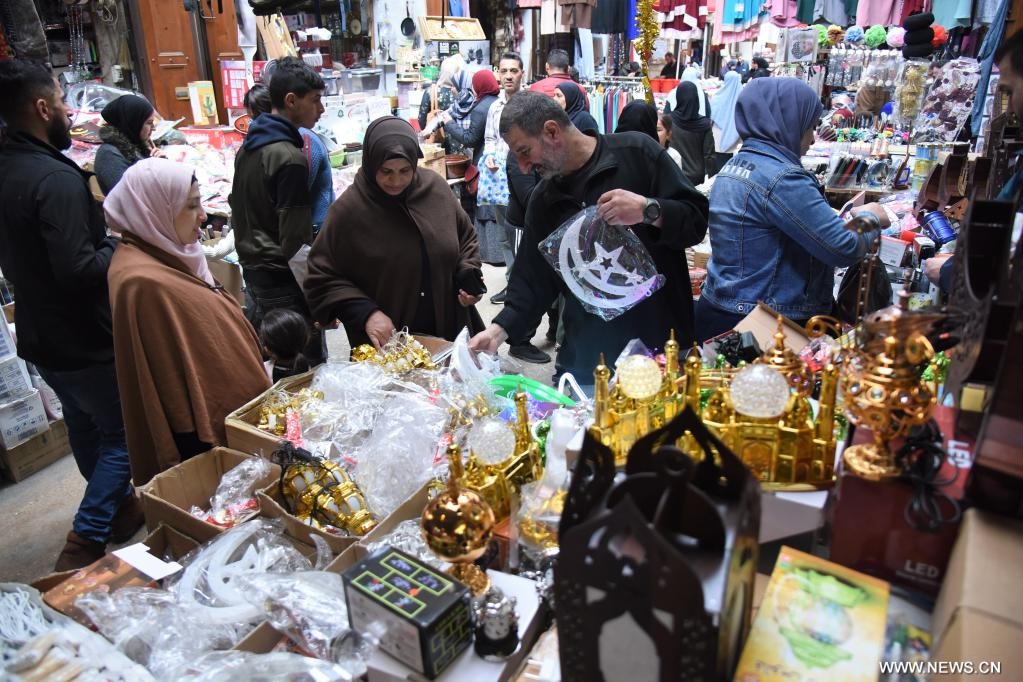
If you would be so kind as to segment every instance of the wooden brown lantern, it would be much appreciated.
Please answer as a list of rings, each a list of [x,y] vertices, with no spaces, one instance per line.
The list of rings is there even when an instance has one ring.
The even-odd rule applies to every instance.
[[[759,484],[736,456],[687,409],[670,422],[636,442],[629,453],[624,475],[615,480],[613,452],[587,433],[566,502],[560,529],[560,553],[554,574],[562,679],[567,682],[613,680],[730,680],[749,629],[759,526]],[[706,452],[697,463],[674,445],[687,431]]]

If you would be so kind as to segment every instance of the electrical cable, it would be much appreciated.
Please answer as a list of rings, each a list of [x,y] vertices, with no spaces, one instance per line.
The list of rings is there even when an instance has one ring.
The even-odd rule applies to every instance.
[[[905,444],[895,453],[896,462],[902,467],[904,473],[901,479],[913,486],[913,493],[904,511],[904,517],[908,525],[923,532],[935,532],[945,524],[959,523],[962,513],[960,504],[945,492],[946,488],[955,483],[960,472],[956,467],[952,475],[943,479],[939,478],[939,473],[948,456],[941,445],[942,435],[936,423],[932,420],[916,429],[906,438]]]

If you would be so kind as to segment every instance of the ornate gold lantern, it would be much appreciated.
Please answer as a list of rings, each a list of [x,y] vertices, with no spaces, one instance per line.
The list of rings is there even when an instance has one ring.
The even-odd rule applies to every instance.
[[[887,321],[888,331],[883,340],[883,350],[876,355],[861,349],[853,351],[843,373],[842,387],[846,410],[853,422],[872,431],[874,443],[854,445],[845,450],[843,461],[853,473],[871,480],[882,480],[899,476],[902,472],[887,444],[892,439],[906,436],[912,427],[925,423],[930,417],[936,402],[935,394],[921,377],[923,366],[935,355],[932,346],[923,334],[915,331],[899,335],[897,319]],[[872,338],[868,330],[865,339]]]
[[[321,529],[330,526],[344,530],[353,535],[364,535],[375,527],[377,522],[367,507],[363,494],[342,466],[330,460],[314,460],[310,462],[294,462],[286,467],[281,483],[281,491],[292,506],[296,517],[307,524]]]
[[[464,476],[460,448],[454,444],[448,447],[449,475],[447,488],[428,503],[421,516],[422,534],[427,544],[434,553],[453,564],[450,574],[468,586],[474,595],[484,594],[490,586],[490,578],[473,562],[484,554],[492,537],[495,518],[490,505],[476,492],[462,488],[460,482]]]
[[[665,345],[665,366],[657,392],[652,390],[656,380],[650,358],[627,359],[619,369],[615,388],[609,388],[610,372],[603,358],[595,370],[594,424],[589,432],[615,453],[616,466],[623,466],[626,453],[639,438],[667,422],[689,405],[727,446],[739,455],[767,490],[832,484],[835,453],[835,405],[839,371],[831,364],[816,374],[793,352],[785,347],[780,318],[775,343],[755,364],[737,371],[705,371],[696,346],[684,362],[684,376],[679,376],[678,347],[673,335]],[[819,377],[821,385],[818,414],[815,420],[808,397]],[[678,444],[689,456],[702,457],[702,451],[686,437]],[[701,409],[701,389],[706,381],[713,393]]]

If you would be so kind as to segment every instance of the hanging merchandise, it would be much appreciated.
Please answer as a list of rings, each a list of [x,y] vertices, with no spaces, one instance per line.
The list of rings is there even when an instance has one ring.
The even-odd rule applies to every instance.
[[[941,74],[928,94],[924,105],[913,126],[913,142],[954,142],[966,120],[970,116],[981,75],[979,63],[974,59],[961,58],[947,63],[942,69]]]
[[[643,84],[646,101],[650,104],[655,104],[649,76],[649,63],[653,50],[654,44],[660,33],[660,27],[656,20],[653,5],[654,0],[638,0],[637,8],[639,12],[637,16],[637,25],[641,35],[634,45],[641,59]]]
[[[586,310],[606,321],[613,319],[634,307],[663,286],[666,277],[658,273],[652,259],[643,244],[630,230],[608,224],[598,217],[596,207],[591,206],[578,213],[563,224],[539,245],[541,252]]]
[[[656,14],[656,19],[661,26],[662,37],[683,40],[699,37],[706,25],[708,10],[708,0],[655,0],[653,7]],[[794,0],[783,0],[788,3]]]
[[[904,62],[898,78],[898,86],[895,92],[893,117],[898,122],[901,129],[908,129],[921,110],[927,90],[927,79],[930,66],[930,62],[923,60],[910,60]]]

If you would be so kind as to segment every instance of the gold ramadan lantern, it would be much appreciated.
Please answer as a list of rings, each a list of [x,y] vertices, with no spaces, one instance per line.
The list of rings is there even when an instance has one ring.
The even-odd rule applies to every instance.
[[[861,348],[851,353],[852,358],[843,371],[842,388],[846,411],[855,424],[871,430],[874,442],[854,445],[844,450],[843,463],[855,474],[870,480],[883,480],[899,476],[902,472],[887,444],[892,439],[906,436],[912,427],[925,423],[930,418],[937,398],[922,377],[923,366],[934,356],[933,347],[922,333],[911,331],[900,338],[897,321],[893,318],[887,322],[888,331],[883,340],[883,351],[875,355]]]
[[[834,432],[838,369],[830,364],[816,374],[791,350],[786,349],[780,323],[774,346],[753,364],[735,371],[713,372],[707,377],[696,345],[686,359],[682,377],[679,372],[679,347],[673,335],[665,345],[665,366],[663,374],[653,360],[638,355],[627,358],[620,364],[614,389],[609,388],[611,374],[602,357],[595,371],[594,423],[589,432],[615,453],[616,466],[624,466],[628,451],[638,439],[663,425],[689,405],[712,431],[740,457],[767,489],[831,485],[836,446]],[[821,385],[818,414],[815,420],[808,397],[819,377]],[[678,445],[690,456],[702,458],[702,450],[686,436]],[[705,382],[712,392],[705,406],[701,408],[701,390]]]
[[[353,535],[364,535],[374,528],[377,522],[367,507],[363,494],[344,468],[336,462],[328,460],[317,460],[312,463],[294,463],[287,467],[282,478],[281,491],[290,502],[297,518],[307,524],[316,528],[328,530],[330,526],[344,530]]]
[[[594,424],[590,428],[591,435],[614,451],[616,467],[622,467],[633,444],[647,433],[664,425],[683,410],[690,395],[682,390],[682,381],[679,376],[678,363],[679,346],[673,331],[665,347],[665,369],[663,373],[655,360],[644,356],[635,355],[625,358],[617,369],[615,387],[610,389],[611,373],[602,354],[595,370]],[[699,392],[697,387],[695,402],[699,403]]]
[[[485,553],[492,537],[495,520],[494,513],[489,504],[476,492],[462,488],[460,484],[464,474],[462,466],[461,451],[457,445],[450,445],[447,452],[450,470],[447,488],[428,503],[421,516],[421,528],[424,539],[431,550],[443,559],[454,564],[449,572],[455,578],[467,585],[474,596],[485,593],[490,586],[490,580],[486,573],[473,563]]]

